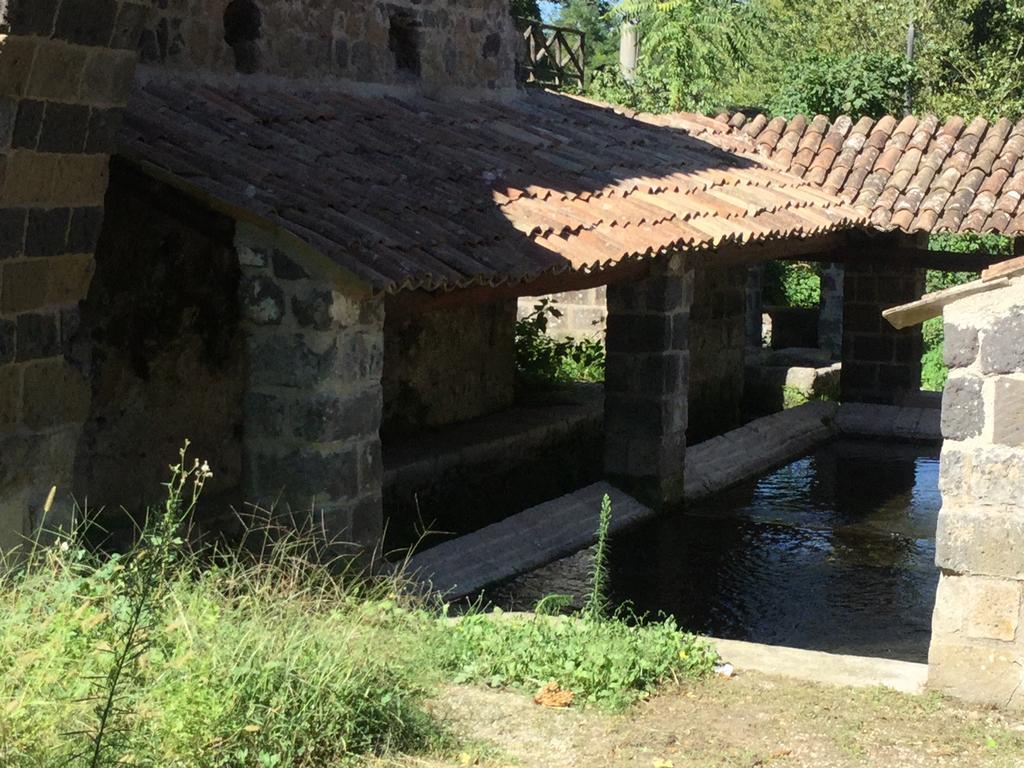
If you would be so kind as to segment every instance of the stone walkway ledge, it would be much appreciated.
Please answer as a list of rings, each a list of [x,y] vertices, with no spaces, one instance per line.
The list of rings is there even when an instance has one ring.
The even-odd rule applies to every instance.
[[[540,504],[475,532],[438,545],[411,557],[406,570],[412,578],[451,600],[466,597],[495,584],[499,584],[589,547],[595,542],[601,499],[608,493],[613,503],[613,533],[655,515],[654,511],[606,482],[599,482],[565,496]],[[834,436],[835,403],[813,402],[757,420],[741,428],[687,449],[686,498],[700,498],[798,457]]]
[[[840,434],[851,436],[869,437],[909,441],[934,442],[942,442],[941,423],[941,409],[932,407],[902,406],[853,403],[845,403],[839,408],[836,420],[836,425]]]
[[[731,663],[739,674],[749,671],[786,677],[807,682],[856,687],[869,687],[882,686],[905,693],[916,694],[923,693],[927,684],[928,668],[926,664],[879,658],[844,655],[788,647],[774,646],[740,641],[709,638],[724,661]]]
[[[606,494],[611,498],[613,510],[612,533],[654,515],[652,510],[606,482],[598,482],[572,493],[536,506],[472,533],[437,545],[411,557],[406,570],[413,579],[448,599],[453,600],[472,595],[493,584],[503,582],[586,548],[595,542],[602,500]]]

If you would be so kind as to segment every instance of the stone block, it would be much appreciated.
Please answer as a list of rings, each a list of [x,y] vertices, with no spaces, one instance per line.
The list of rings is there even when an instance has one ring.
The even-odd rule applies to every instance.
[[[7,365],[0,365],[0,431],[10,431],[18,424],[21,403],[22,371],[21,366]]]
[[[8,35],[0,35],[0,96],[22,97],[27,94],[33,61],[38,43],[34,39]]]
[[[1022,582],[1008,579],[969,578],[968,602],[964,610],[964,633],[968,638],[1006,641],[1014,641],[1019,624],[1022,594]]]
[[[945,638],[933,638],[929,651],[929,669],[928,686],[931,690],[975,703],[1020,708],[1024,705],[1024,696],[1020,695],[1022,681],[1021,650],[1017,645],[990,645],[985,643]]]
[[[1020,580],[1024,579],[1024,518],[1013,509],[994,507],[961,507],[945,502],[939,514],[936,538],[936,563],[940,568],[962,574],[997,577]]]
[[[326,330],[331,327],[332,319],[331,312],[333,304],[333,297],[331,291],[323,288],[312,282],[307,282],[297,288],[291,300],[292,315],[301,327],[319,330]]]
[[[1000,376],[991,383],[991,396],[988,438],[992,443],[1015,447],[1024,446],[1024,376]]]
[[[72,254],[93,253],[98,242],[104,217],[104,210],[100,207],[80,207],[72,210],[67,242],[67,251]]]
[[[28,257],[50,257],[59,255],[65,252],[70,215],[70,210],[66,208],[38,208],[29,210],[24,253]]]
[[[983,372],[1002,374],[1024,372],[1024,345],[1021,341],[1024,337],[1024,308],[1015,308],[1015,311],[998,316],[993,319],[990,326],[981,333],[979,360]]]
[[[44,118],[46,104],[44,102],[27,99],[18,102],[12,130],[10,146],[16,149],[26,149],[33,150],[37,148]]]
[[[985,412],[982,394],[982,379],[954,371],[947,381],[942,398],[942,433],[945,438],[960,440],[980,435],[984,426]]]
[[[95,263],[92,253],[66,255],[46,260],[48,269],[47,298],[49,304],[63,306],[78,303],[86,298],[94,271]]]
[[[239,287],[239,297],[243,313],[248,321],[257,325],[278,325],[283,318],[285,309],[285,299],[283,291],[276,282],[268,277],[256,275],[243,277]]]
[[[0,209],[0,260],[23,254],[28,213],[26,209],[20,208]]]
[[[81,105],[51,102],[47,104],[37,147],[38,151],[58,153],[81,153],[85,147],[89,124],[89,107]]]
[[[297,448],[282,454],[270,453],[258,453],[253,460],[253,472],[245,489],[251,502],[265,504],[277,500],[279,512],[289,509],[297,513],[323,507],[326,502],[334,502],[356,497],[359,491],[358,464],[356,448],[347,447],[331,451],[321,451],[310,448]]]
[[[316,442],[336,442],[360,436],[376,435],[380,425],[383,405],[381,387],[372,387],[349,396],[312,393],[297,399],[291,409],[295,435],[303,441]]]
[[[56,356],[60,354],[60,348],[56,314],[47,314],[25,313],[18,316],[17,321],[17,347],[16,360],[21,362]]]
[[[1024,495],[1024,449],[977,443],[965,444],[948,440],[944,443],[940,463],[940,489],[945,499],[962,501],[971,506],[977,503],[1008,506],[1020,505]]]
[[[38,259],[29,261],[4,262],[0,267],[0,314],[11,314],[38,309],[48,304],[49,260]]]
[[[947,321],[944,325],[944,358],[946,365],[952,368],[963,368],[971,366],[977,360],[979,344],[979,336],[977,328],[961,326]]]
[[[62,359],[57,358],[28,364],[24,367],[22,420],[26,426],[32,429],[46,429],[65,424],[76,424],[84,422],[88,414],[90,402],[90,389],[88,381],[81,372],[73,368]]]
[[[105,155],[61,155],[56,170],[53,204],[74,207],[99,206],[103,204],[108,183],[109,169],[109,158]]]
[[[57,41],[48,41],[40,44],[33,65],[26,93],[30,98],[66,102],[73,102],[77,100],[88,55],[87,49],[67,45]]]
[[[8,23],[12,32],[18,35],[48,37],[52,35],[60,0],[23,0],[14,2],[9,12]],[[1,11],[4,4],[0,4]]]
[[[85,153],[110,154],[116,151],[118,133],[122,122],[123,110],[119,108],[104,108],[92,107],[89,115],[87,136],[84,147]]]
[[[118,13],[118,0],[63,0],[57,18],[54,30],[54,37],[73,43],[88,46],[105,46],[110,43]]]
[[[84,64],[81,91],[81,101],[92,105],[121,107],[127,103],[134,77],[135,61],[134,51],[95,49],[90,52],[88,59]]]
[[[37,153],[25,150],[18,150],[10,153],[6,158],[6,170],[3,181],[3,190],[0,194],[0,205],[16,207],[43,206],[53,205],[55,200],[54,185],[61,156]]]

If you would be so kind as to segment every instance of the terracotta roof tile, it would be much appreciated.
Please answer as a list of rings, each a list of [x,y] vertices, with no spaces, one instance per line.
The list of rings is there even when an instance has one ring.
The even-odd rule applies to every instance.
[[[707,250],[721,243],[809,236],[866,225],[866,218],[848,205],[756,155],[749,135],[769,124],[765,118],[683,116],[631,116],[582,100],[539,92],[508,103],[441,102],[436,100],[357,97],[333,92],[306,93],[152,81],[138,88],[127,111],[120,153],[149,172],[297,236],[377,291],[439,289],[527,280],[571,270],[590,272],[680,249]],[[828,123],[815,119],[810,127],[823,134]]]
[[[872,227],[916,232],[996,232],[1011,236],[1024,236],[1021,224],[1024,219],[1024,120],[1015,123],[1003,118],[990,123],[981,116],[970,121],[954,116],[941,123],[936,116],[864,118],[855,121],[843,115],[830,124],[821,118],[795,117],[791,120],[755,115],[744,122],[744,128],[730,135],[737,139],[745,139],[748,144],[730,147],[734,152],[761,155],[829,194],[839,195],[870,217]],[[750,129],[754,124],[765,127],[756,133]]]

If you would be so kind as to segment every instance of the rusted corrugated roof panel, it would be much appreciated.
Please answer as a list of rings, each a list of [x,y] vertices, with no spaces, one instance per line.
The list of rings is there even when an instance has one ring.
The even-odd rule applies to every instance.
[[[523,281],[571,270],[591,272],[681,249],[706,250],[727,243],[814,236],[866,224],[866,217],[797,177],[766,168],[764,161],[727,152],[676,127],[651,125],[598,105],[551,94],[534,94],[510,103],[453,103],[426,99],[364,98],[334,92],[290,93],[197,83],[148,82],[134,94],[125,122],[120,154],[176,176],[213,197],[253,213],[297,236],[377,290],[440,289]],[[703,117],[687,127],[711,131],[715,120]]]
[[[714,126],[696,122],[692,114],[657,117],[658,124],[687,126],[695,136],[723,146],[739,154],[766,158],[783,170],[795,174],[854,205],[869,218],[874,228],[912,233],[994,233],[1009,236],[1024,236],[1024,206],[1020,205],[1024,187],[1024,120],[1015,124],[1004,118],[991,123],[980,117],[969,122],[957,116],[942,122],[933,116],[852,120],[844,115],[831,123],[824,117],[787,119],[724,113],[716,117]],[[793,154],[791,145],[795,139],[808,152]]]

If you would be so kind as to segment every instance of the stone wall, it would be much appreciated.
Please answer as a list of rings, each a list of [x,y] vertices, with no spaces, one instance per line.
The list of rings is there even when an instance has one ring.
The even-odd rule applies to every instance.
[[[694,300],[690,312],[690,362],[688,443],[693,444],[734,429],[742,423],[741,410],[744,386],[746,337],[747,267],[698,266],[695,270]]]
[[[547,298],[562,316],[549,318],[548,330],[551,335],[560,338],[571,337],[578,340],[584,338],[598,338],[603,339],[607,320],[607,307],[606,286],[599,286],[594,288],[536,297],[524,297],[519,299],[518,314],[521,319],[533,312],[540,301]]]
[[[93,252],[101,226],[108,159],[133,76],[136,44],[150,4],[137,0],[12,0],[0,4],[0,458],[0,547],[10,546],[39,523],[50,486],[58,486],[58,502],[49,519],[53,525],[68,517],[71,509],[71,482],[76,442],[89,408],[88,355],[75,355],[68,342],[79,322],[79,303],[86,295],[94,267]]]
[[[694,299],[694,277],[692,264],[679,254],[652,265],[651,274],[641,279],[608,285],[608,317],[605,395],[605,472],[629,491],[657,506],[682,501],[684,490],[684,467],[687,439],[687,389],[690,372],[690,309]]]
[[[202,69],[225,73],[242,72],[319,79],[330,77],[373,83],[501,89],[515,86],[515,53],[518,37],[509,14],[507,0],[254,0],[153,0],[157,13],[143,35],[140,52],[142,62],[184,69]]]
[[[921,382],[921,359],[923,352],[923,340],[920,326],[896,330],[881,315],[884,309],[921,298],[925,289],[925,270],[875,262],[850,262],[845,265],[843,294],[842,397],[844,401],[900,404],[908,395],[919,391]]]
[[[844,269],[842,264],[823,262],[819,264],[820,284],[820,308],[818,326],[818,335],[819,347],[834,360],[840,359],[842,353],[843,325]]]
[[[952,370],[943,397],[942,429],[944,437],[940,477],[943,505],[939,515],[936,561],[942,573],[936,600],[929,657],[929,687],[977,702],[1024,707],[1024,628],[1020,627],[1024,590],[1024,349],[1024,280],[1017,279],[1011,287],[965,299],[945,309],[945,359]]]
[[[387,433],[401,433],[463,421],[510,407],[515,397],[515,300],[476,304],[409,315],[399,313],[405,297],[399,296],[387,299],[383,381],[384,395],[383,427]]]
[[[303,523],[310,521],[330,535],[361,545],[376,546],[382,531],[382,464],[379,432],[382,410],[382,379],[384,348],[384,299],[354,294],[351,287],[313,278],[303,265],[302,253],[289,243],[276,240],[247,225],[238,224],[235,242],[242,273],[240,293],[249,366],[243,410],[242,461],[242,494],[246,501]]]
[[[74,348],[92,351],[91,407],[79,447],[75,486],[78,497],[107,512],[103,524],[111,530],[131,525],[121,510],[136,514],[163,498],[168,466],[174,463],[185,438],[191,442],[190,456],[208,460],[215,473],[206,488],[199,523],[204,528],[231,516],[231,507],[240,508],[242,405],[247,362],[240,326],[237,300],[240,272],[233,244],[234,222],[209,211],[185,196],[115,161],[112,165],[104,225],[96,254],[96,272],[82,312],[82,326],[72,338]]]

